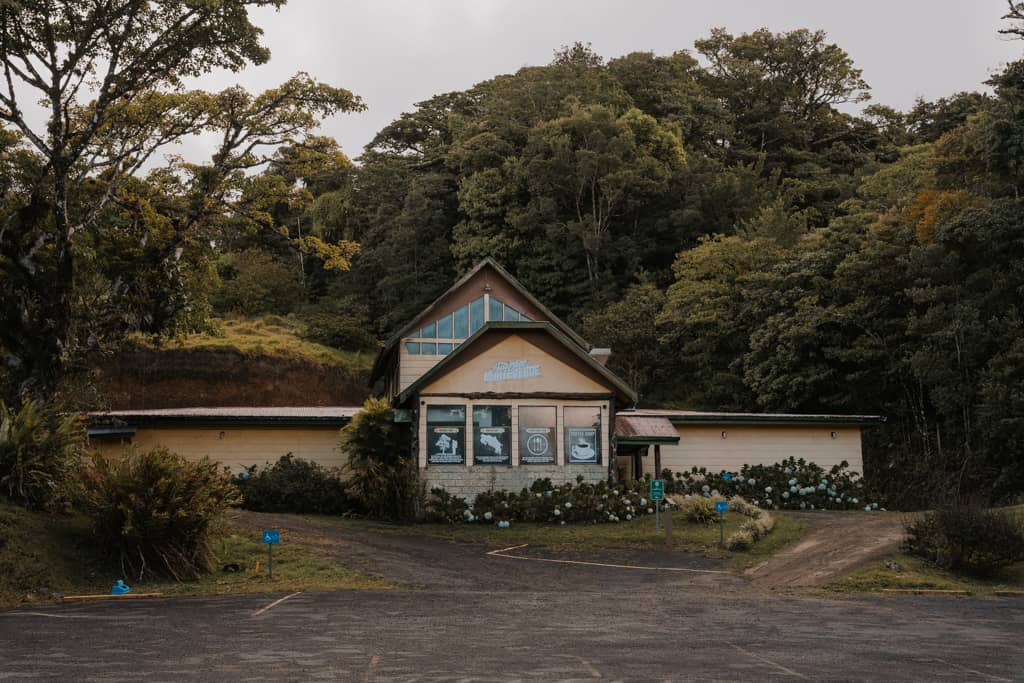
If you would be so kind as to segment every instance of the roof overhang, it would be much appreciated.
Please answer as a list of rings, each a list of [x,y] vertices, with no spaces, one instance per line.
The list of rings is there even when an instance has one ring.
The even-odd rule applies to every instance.
[[[767,413],[714,412],[674,410],[640,409],[629,414],[640,416],[658,416],[666,419],[673,424],[707,424],[760,425],[805,425],[860,426],[884,423],[887,418],[876,415],[808,414]]]
[[[394,400],[394,405],[402,406],[434,380],[443,374],[480,339],[486,335],[502,331],[541,331],[551,336],[607,382],[613,389],[615,395],[629,405],[635,404],[637,397],[636,392],[610,370],[590,356],[581,346],[563,334],[561,330],[549,322],[510,322],[488,322],[399,394]]]
[[[645,445],[678,444],[680,437],[674,425],[666,418],[659,416],[635,415],[628,412],[619,412],[615,418],[615,430],[617,442],[622,445]]]
[[[90,435],[114,434],[117,429],[133,431],[136,427],[168,426],[269,426],[284,427],[307,426],[340,427],[348,424],[361,407],[334,407],[316,408],[304,407],[258,408],[192,408],[92,412],[87,414]]]

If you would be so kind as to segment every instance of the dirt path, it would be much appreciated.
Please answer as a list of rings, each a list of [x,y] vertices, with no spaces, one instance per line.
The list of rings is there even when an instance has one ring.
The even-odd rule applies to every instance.
[[[780,552],[764,562],[747,570],[744,575],[756,586],[768,589],[782,589],[819,587],[863,565],[898,551],[904,533],[902,521],[895,514],[851,512],[797,512],[788,514],[805,523],[808,527],[803,538],[795,545]]]

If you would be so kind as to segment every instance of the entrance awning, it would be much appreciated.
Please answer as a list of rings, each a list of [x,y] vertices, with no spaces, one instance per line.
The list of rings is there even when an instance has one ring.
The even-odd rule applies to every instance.
[[[615,424],[615,431],[618,444],[630,445],[679,444],[679,434],[675,427],[667,418],[659,416],[647,416],[623,414],[616,415]]]

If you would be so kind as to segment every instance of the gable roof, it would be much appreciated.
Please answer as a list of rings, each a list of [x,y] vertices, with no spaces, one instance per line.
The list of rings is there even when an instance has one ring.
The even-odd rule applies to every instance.
[[[636,392],[610,370],[590,356],[583,348],[568,337],[552,323],[546,321],[532,322],[495,321],[486,323],[449,354],[442,359],[399,394],[393,402],[397,405],[402,405],[429,383],[444,373],[446,368],[462,355],[477,341],[489,332],[505,330],[539,330],[548,334],[560,343],[615,388],[617,392],[634,404],[638,401]]]
[[[492,258],[488,257],[479,262],[479,263],[388,339],[378,354],[371,371],[369,380],[371,384],[382,375],[386,360],[395,350],[399,342],[425,318],[435,311],[445,299],[469,282],[475,275],[486,267],[490,267],[544,316],[552,324],[574,343],[589,352],[590,344],[540,302],[513,276]]]

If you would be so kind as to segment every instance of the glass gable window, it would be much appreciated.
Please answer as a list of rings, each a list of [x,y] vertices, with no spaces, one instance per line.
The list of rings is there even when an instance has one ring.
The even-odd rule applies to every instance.
[[[469,328],[470,334],[474,333],[482,327],[484,323],[484,297],[479,297],[479,298],[470,303],[470,326]]]
[[[489,302],[488,321],[499,321],[503,320],[503,310],[504,306],[502,302],[493,297],[490,297]]]
[[[465,406],[427,406],[427,437],[426,444],[428,464],[465,464],[465,426],[466,410]]]
[[[601,464],[601,441],[600,436],[601,414],[601,408],[596,406],[590,407],[575,407],[565,406],[563,410],[563,416],[566,459],[569,464]]]
[[[415,355],[447,355],[463,341],[481,328],[485,322],[484,299],[481,295],[475,300],[436,320],[418,329],[410,331],[405,338],[409,340],[423,340],[422,343],[406,343],[407,353]],[[493,320],[512,319],[503,316],[504,305],[499,301],[492,299],[491,309],[497,312]]]
[[[469,336],[469,304],[456,310],[453,316],[453,338],[458,339],[464,339]]]
[[[473,407],[474,437],[474,464],[481,465],[511,465],[511,406],[498,406],[484,405]]]
[[[557,464],[556,406],[519,406],[519,460],[522,465],[537,464]]]

